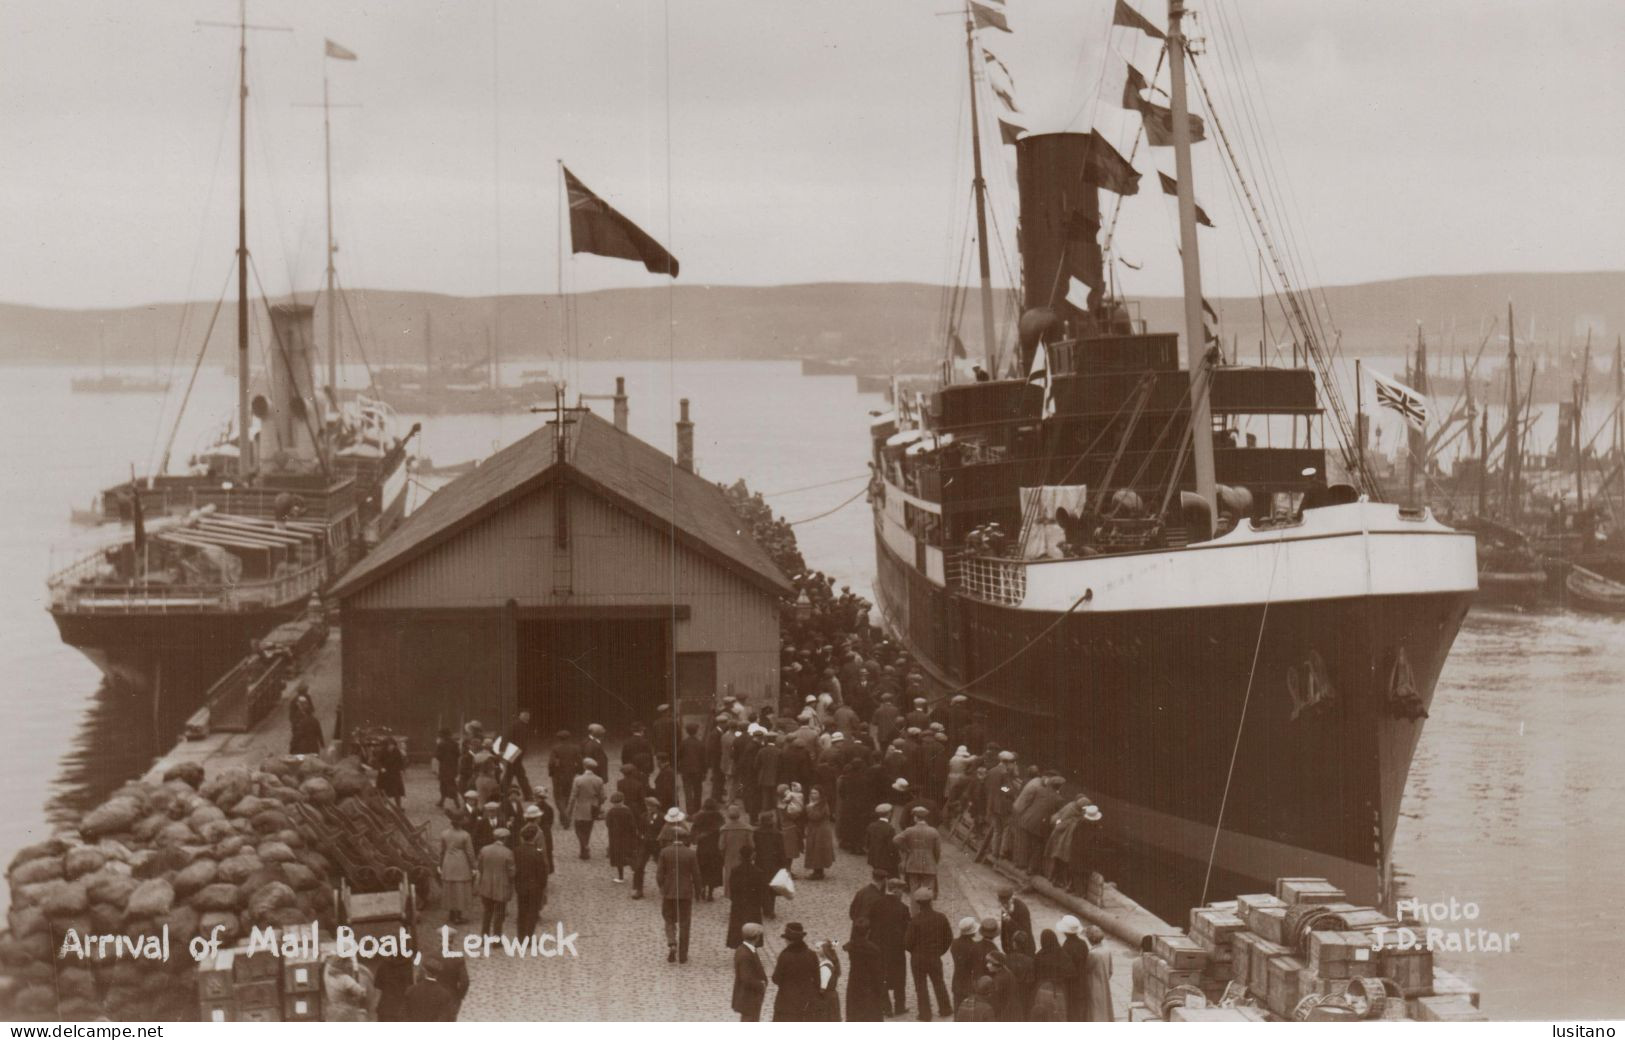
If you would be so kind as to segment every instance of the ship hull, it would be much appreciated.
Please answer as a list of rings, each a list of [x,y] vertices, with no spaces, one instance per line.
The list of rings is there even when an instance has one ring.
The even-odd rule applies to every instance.
[[[952,593],[905,560],[882,538],[877,539],[877,602],[890,628],[938,684],[966,690],[986,708],[994,735],[1032,760],[1059,767],[1102,807],[1104,847],[1096,852],[1098,868],[1141,902],[1174,921],[1196,902],[1270,890],[1277,876],[1328,876],[1359,901],[1381,906],[1389,896],[1386,867],[1405,781],[1439,671],[1472,598],[1472,590],[1106,611],[1028,609]]]
[[[210,685],[251,651],[255,642],[278,625],[297,616],[307,606],[304,598],[278,607],[238,611],[126,613],[92,613],[52,612],[63,642],[80,651],[98,667],[113,687],[149,700],[155,733],[160,736],[175,732],[200,705]]]

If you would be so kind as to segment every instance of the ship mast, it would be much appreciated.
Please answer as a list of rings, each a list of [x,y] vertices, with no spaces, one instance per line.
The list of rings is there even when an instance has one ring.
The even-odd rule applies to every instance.
[[[1205,327],[1203,319],[1201,285],[1186,84],[1186,39],[1182,26],[1184,0],[1169,0],[1167,44],[1171,74],[1171,101],[1183,273],[1188,368],[1192,386],[1191,409],[1191,433],[1197,492],[1208,504],[1210,529],[1200,539],[1211,537],[1213,521],[1217,514],[1211,414],[1207,389]]]
[[[975,24],[967,2],[965,14],[968,80],[969,84],[973,161],[973,180],[980,280],[981,319],[987,370],[991,374],[998,374],[997,346],[994,333],[993,300],[985,207],[986,186],[983,174],[975,70]]]
[[[246,101],[248,94],[246,78],[246,0],[239,0],[239,58],[240,62],[238,168],[238,240],[237,251],[238,285],[237,323],[238,399],[238,455],[237,474],[240,480],[246,478],[251,469],[251,444],[249,430],[249,349],[248,258],[246,239]]]
[[[333,216],[331,182],[331,146],[329,80],[324,56],[323,97],[326,239],[327,251],[326,280],[327,308],[327,378],[329,402],[337,408],[337,359],[339,351],[335,262],[336,246],[333,233]]]
[[[1508,301],[1508,408],[1506,433],[1504,474],[1505,478],[1504,507],[1507,518],[1515,522],[1520,512],[1519,507],[1521,468],[1521,449],[1519,423],[1519,401],[1517,375],[1517,357],[1515,347],[1515,331],[1512,302]]]

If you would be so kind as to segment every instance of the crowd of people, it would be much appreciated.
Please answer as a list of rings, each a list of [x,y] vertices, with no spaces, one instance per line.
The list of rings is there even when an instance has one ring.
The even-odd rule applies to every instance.
[[[913,1011],[922,1019],[1110,1021],[1110,959],[1099,936],[1070,916],[1036,933],[1027,906],[1009,889],[1000,892],[1001,917],[951,923],[936,907],[945,830],[966,822],[979,859],[1001,857],[1063,885],[1080,886],[1101,863],[1100,810],[1086,797],[1066,794],[1062,775],[1028,763],[990,734],[989,719],[962,694],[928,697],[925,678],[906,652],[870,623],[868,602],[827,575],[806,570],[789,527],[740,485],[725,490],[759,541],[794,580],[796,599],[783,608],[780,703],[755,705],[727,696],[707,724],[678,718],[664,703],[625,736],[613,761],[604,726],[556,731],[546,749],[546,783],[531,782],[524,757],[544,750],[527,712],[496,737],[472,721],[459,733],[443,730],[434,754],[447,825],[439,838],[441,899],[453,925],[477,925],[484,934],[502,934],[513,901],[517,936],[534,933],[556,863],[555,832],[574,836],[572,853],[586,861],[601,847],[616,884],[629,884],[629,899],[658,902],[669,964],[689,962],[695,903],[728,902],[725,943],[735,954],[734,1010],[747,1020],[759,1017],[769,998],[773,1020],[879,1020]],[[844,944],[810,941],[804,923],[788,921],[773,965],[762,963],[765,931],[797,884],[821,884],[838,872],[838,850],[864,865]]]

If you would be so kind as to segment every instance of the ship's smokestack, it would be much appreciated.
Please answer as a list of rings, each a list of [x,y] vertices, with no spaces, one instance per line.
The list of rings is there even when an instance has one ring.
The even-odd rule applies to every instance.
[[[1076,335],[1084,315],[1065,301],[1071,277],[1097,289],[1091,296],[1091,308],[1099,305],[1104,284],[1102,252],[1096,237],[1100,226],[1099,190],[1090,175],[1093,133],[1054,133],[1024,135],[1017,144],[1017,170],[1020,200],[1020,243],[1024,288],[1023,309],[1052,308],[1061,320],[1055,323],[1056,335],[1066,330]],[[1022,373],[1029,370],[1036,343],[1022,343]]]
[[[680,400],[680,417],[676,424],[677,432],[677,463],[680,468],[689,473],[695,472],[693,423],[689,416],[689,400],[685,398]]]
[[[613,398],[613,422],[616,429],[622,432],[628,432],[629,409],[624,377],[617,376],[615,391]]]
[[[315,436],[321,421],[315,393],[313,320],[314,307],[303,304],[281,304],[270,307],[273,339],[269,364],[270,414],[263,422],[260,443],[260,458],[265,467],[274,471],[308,472],[318,465],[320,450]]]

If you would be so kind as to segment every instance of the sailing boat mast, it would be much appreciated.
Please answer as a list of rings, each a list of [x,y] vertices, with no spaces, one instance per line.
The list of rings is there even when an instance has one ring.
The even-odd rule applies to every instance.
[[[248,94],[246,78],[246,0],[239,0],[239,59],[240,63],[238,167],[238,235],[237,256],[238,278],[237,322],[238,400],[238,453],[237,476],[242,480],[251,470],[251,443],[249,429],[249,345],[248,258],[246,239],[246,101]]]
[[[333,231],[333,215],[331,181],[331,144],[329,82],[324,56],[323,97],[325,193],[327,258],[326,273],[327,315],[327,371],[328,397],[333,406],[337,408],[337,358],[339,351],[335,262],[336,246]]]
[[[1521,448],[1519,404],[1517,373],[1517,357],[1515,347],[1515,328],[1512,302],[1508,302],[1508,407],[1505,444],[1505,515],[1515,522],[1520,512],[1519,506],[1521,471]]]
[[[968,2],[965,13],[968,82],[970,93],[970,106],[973,159],[973,183],[977,230],[978,257],[979,261],[981,317],[987,372],[996,374],[999,370],[996,343],[994,335],[993,300],[985,207],[986,186],[983,174],[975,70],[975,24]]]
[[[1192,381],[1191,432],[1197,491],[1208,504],[1210,531],[1203,533],[1202,541],[1212,535],[1211,525],[1217,513],[1211,415],[1207,390],[1205,327],[1203,320],[1202,300],[1186,85],[1186,40],[1182,27],[1184,0],[1169,0],[1167,46],[1171,75],[1171,103],[1181,241],[1189,377]]]

